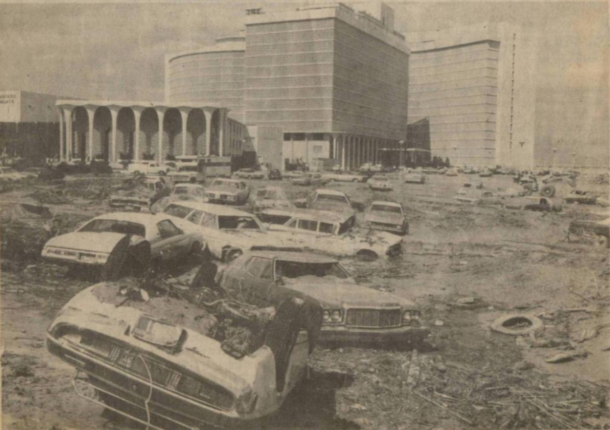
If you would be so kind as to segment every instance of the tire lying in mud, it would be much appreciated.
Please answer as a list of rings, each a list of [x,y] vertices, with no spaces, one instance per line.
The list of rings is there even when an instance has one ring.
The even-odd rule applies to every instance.
[[[356,257],[359,261],[374,261],[378,259],[378,255],[375,251],[364,249],[366,250],[361,250],[357,252]]]
[[[555,187],[552,185],[544,185],[540,190],[540,195],[544,197],[552,197],[555,195],[556,191]]]
[[[528,335],[531,333],[536,333],[544,328],[543,322],[538,318],[534,316],[522,314],[509,314],[495,320],[491,325],[491,330],[507,335],[518,336]]]

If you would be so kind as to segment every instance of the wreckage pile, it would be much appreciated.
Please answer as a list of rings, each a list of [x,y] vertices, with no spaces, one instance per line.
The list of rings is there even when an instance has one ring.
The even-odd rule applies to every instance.
[[[386,352],[382,354],[361,350],[357,360],[349,363],[329,356],[318,356],[312,366],[315,371],[324,374],[342,374],[355,381],[337,393],[337,415],[367,428],[407,428],[403,425],[405,417],[409,417],[409,421],[426,427],[439,425],[438,419],[455,420],[474,428],[521,429],[546,429],[555,428],[570,429],[593,428],[595,419],[608,416],[607,388],[592,383],[576,382],[553,382],[546,376],[532,371],[524,361],[511,369],[500,369],[494,366],[485,366],[480,368],[417,353]],[[339,352],[352,355],[354,351],[344,350]]]

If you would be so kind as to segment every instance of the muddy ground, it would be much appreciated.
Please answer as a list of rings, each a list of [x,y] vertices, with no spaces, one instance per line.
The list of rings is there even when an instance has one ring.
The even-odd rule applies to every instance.
[[[464,175],[454,178],[430,175],[425,185],[396,184],[396,190],[388,193],[371,192],[365,184],[331,184],[362,203],[389,198],[403,203],[407,209],[412,232],[405,239],[402,256],[370,262],[342,261],[361,283],[411,299],[422,307],[424,323],[433,331],[428,342],[415,351],[400,347],[378,350],[355,348],[318,349],[312,356],[310,380],[287,401],[282,411],[269,423],[270,428],[380,429],[561,428],[610,428],[610,319],[607,315],[610,296],[608,250],[595,247],[589,240],[567,240],[568,222],[602,209],[581,205],[568,205],[559,213],[512,211],[496,206],[486,207],[458,204],[452,198],[464,182],[474,178]],[[3,429],[129,428],[126,424],[111,422],[102,416],[102,407],[78,398],[71,385],[74,369],[47,353],[44,342],[46,328],[57,311],[76,293],[93,282],[89,277],[24,257],[2,261],[2,389]],[[71,227],[78,221],[109,211],[106,199],[109,184],[119,179],[79,177],[60,185],[27,184],[0,195],[0,207],[5,215],[33,192],[57,215],[69,216],[59,227],[47,221],[48,231]],[[488,329],[495,318],[513,312],[539,316],[546,326],[535,336],[511,337]],[[481,179],[488,189],[514,186],[508,175]],[[578,187],[607,194],[607,186],[581,176]],[[282,183],[291,198],[303,197],[311,188]],[[544,360],[561,353],[578,354],[574,360],[551,365]],[[265,181],[251,181],[253,187],[265,186]],[[185,270],[197,263],[192,260],[178,270]]]

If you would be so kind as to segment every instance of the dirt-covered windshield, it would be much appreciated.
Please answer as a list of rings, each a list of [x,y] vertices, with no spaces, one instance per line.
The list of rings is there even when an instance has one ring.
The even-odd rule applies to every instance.
[[[234,188],[239,189],[239,183],[220,179],[216,179],[212,184],[212,187],[223,187]]]
[[[186,218],[186,216],[192,212],[192,209],[182,206],[174,204],[170,204],[163,212],[163,213],[180,218]]]
[[[112,220],[96,219],[98,220],[93,220],[82,227],[79,231],[84,232],[96,232],[100,233],[105,232],[109,232],[133,235],[145,237],[145,226],[141,224],[119,220]]]
[[[402,213],[401,208],[397,206],[387,205],[373,205],[371,209],[371,211],[378,212],[383,212],[400,214]]]
[[[288,200],[288,199],[285,193],[282,189],[259,189],[256,193],[256,199],[259,200]]]
[[[219,216],[218,218],[220,230],[241,230],[245,229],[252,230],[261,230],[258,224],[254,218],[246,216]]]
[[[313,263],[276,260],[275,265],[275,274],[277,278],[282,277],[292,279],[307,276],[323,277],[332,276],[342,279],[349,277],[343,268],[336,262],[330,263]]]
[[[348,204],[349,203],[346,197],[341,195],[327,194],[318,194],[316,201],[319,202],[325,201],[332,202],[336,202]]]

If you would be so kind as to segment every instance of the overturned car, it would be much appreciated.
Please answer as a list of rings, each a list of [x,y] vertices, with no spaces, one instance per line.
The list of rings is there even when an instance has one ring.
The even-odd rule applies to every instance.
[[[308,356],[312,351],[321,325],[322,310],[319,304],[287,294],[279,296],[264,309],[223,296],[209,288],[173,288],[172,294],[156,294],[150,289],[131,278],[119,283],[101,283],[82,291],[66,304],[48,328],[47,347],[50,352],[78,370],[73,383],[78,395],[150,428],[171,430],[216,427],[234,428],[240,423],[256,421],[277,411],[287,396],[305,375]]]

